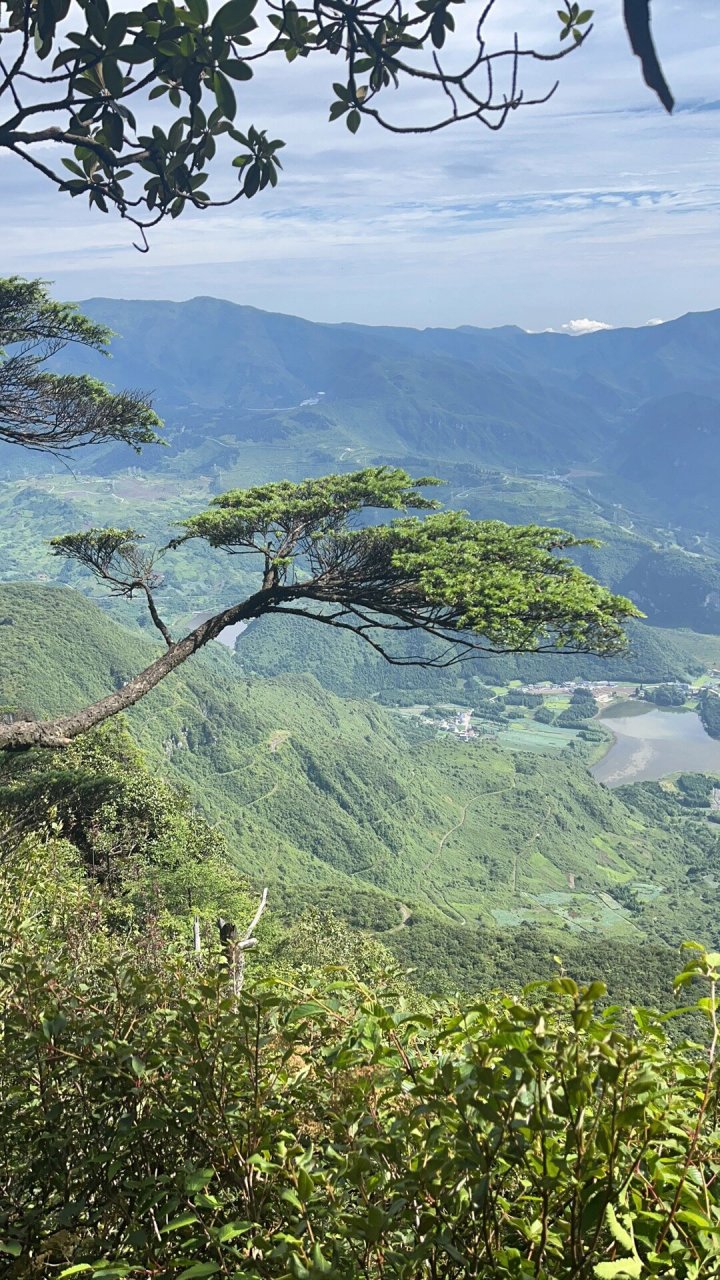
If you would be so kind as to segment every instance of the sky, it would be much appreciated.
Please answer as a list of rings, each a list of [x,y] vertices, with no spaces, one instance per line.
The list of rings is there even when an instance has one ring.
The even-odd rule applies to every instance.
[[[581,333],[598,325],[639,325],[720,306],[720,11],[717,0],[653,0],[653,33],[678,106],[669,118],[644,84],[620,20],[621,0],[597,0],[594,30],[585,46],[557,67],[561,86],[549,104],[517,110],[497,135],[471,122],[425,137],[393,137],[366,120],[357,135],[327,121],[335,63],[321,56],[289,65],[277,57],[260,65],[257,77],[239,97],[238,125],[253,123],[286,140],[279,188],[232,207],[188,215],[153,230],[148,255],[136,252],[127,225],[60,194],[13,156],[0,156],[0,271],[54,280],[57,296],[76,299],[105,296],[183,299],[202,294],[322,321],[428,326],[517,324],[529,330],[553,328]],[[516,27],[526,42],[552,48],[559,28],[554,0],[497,0],[497,36]],[[420,116],[433,104],[411,95],[392,104],[401,117]],[[541,91],[551,86],[555,68],[541,68],[528,87]]]

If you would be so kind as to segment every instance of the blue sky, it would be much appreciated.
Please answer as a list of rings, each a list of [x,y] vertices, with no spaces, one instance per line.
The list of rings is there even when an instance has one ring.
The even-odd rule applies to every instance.
[[[470,123],[424,138],[391,137],[366,121],[354,139],[341,124],[326,123],[334,64],[320,58],[313,63],[266,62],[240,105],[238,122],[257,124],[286,139],[285,173],[277,190],[227,210],[211,211],[156,228],[148,256],[134,251],[126,227],[54,192],[12,156],[0,158],[0,271],[51,278],[60,296],[79,298],[95,295],[184,298],[203,293],[318,320],[417,325],[514,324],[536,330],[586,319],[613,325],[638,324],[720,306],[720,14],[716,0],[654,0],[654,32],[679,109],[668,118],[643,84],[620,22],[620,0],[598,0],[594,31],[586,46],[559,66],[560,88],[550,104],[516,112],[498,135]],[[500,27],[517,27],[528,42],[551,43],[557,32],[554,0],[497,0]],[[534,87],[550,84],[544,70]]]

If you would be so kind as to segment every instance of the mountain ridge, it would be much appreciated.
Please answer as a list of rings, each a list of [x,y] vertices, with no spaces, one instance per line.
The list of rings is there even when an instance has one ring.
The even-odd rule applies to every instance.
[[[442,969],[443,936],[453,957],[445,979],[469,987],[500,974],[503,963],[528,978],[540,952],[549,969],[558,946],[576,958],[608,941],[618,944],[617,956],[649,944],[667,949],[668,964],[690,918],[710,931],[717,903],[717,888],[687,875],[689,866],[711,865],[719,842],[715,829],[656,788],[655,808],[665,802],[673,814],[669,823],[642,804],[643,788],[614,793],[590,777],[583,743],[551,758],[486,742],[439,741],[375,703],[331,694],[314,677],[299,673],[268,679],[248,676],[220,646],[212,646],[162,683],[128,714],[128,723],[157,774],[185,790],[204,816],[223,830],[233,864],[256,885],[269,884],[277,911],[291,915],[308,902],[328,906],[348,920],[374,929],[425,976]],[[69,589],[26,583],[0,586],[3,644],[0,651],[0,714],[20,708],[43,715],[69,709],[108,692],[157,652],[157,644],[109,619],[96,605]],[[611,895],[649,881],[657,884],[657,896],[628,910]],[[412,914],[412,925],[403,922],[398,903]]]
[[[201,422],[188,411],[229,414],[229,434],[267,434],[267,423],[232,422],[232,415],[262,412],[299,436],[339,428],[355,446],[377,447],[379,438],[401,450],[424,448],[458,451],[490,464],[514,465],[520,455],[527,465],[570,465],[608,456],[639,408],[676,394],[700,394],[720,402],[720,375],[714,355],[720,336],[720,311],[692,312],[661,325],[601,331],[571,340],[568,334],[531,334],[515,328],[410,328],[319,323],[209,297],[199,297],[183,303],[95,298],[82,304],[89,314],[116,330],[111,365],[96,355],[67,351],[58,367],[84,367],[119,384],[150,386],[172,433],[184,410],[191,432],[202,435]]]

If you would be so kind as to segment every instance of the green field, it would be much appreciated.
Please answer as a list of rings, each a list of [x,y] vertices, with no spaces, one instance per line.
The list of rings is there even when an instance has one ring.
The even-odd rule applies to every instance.
[[[498,740],[501,745],[513,750],[535,751],[557,755],[577,738],[578,731],[574,729],[567,729],[540,723],[528,719],[515,721],[498,733]]]

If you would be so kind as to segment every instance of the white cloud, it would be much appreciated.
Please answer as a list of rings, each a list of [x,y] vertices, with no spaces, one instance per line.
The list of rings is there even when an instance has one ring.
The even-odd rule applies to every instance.
[[[602,330],[609,330],[616,327],[608,323],[585,318],[583,319],[576,319],[566,323],[561,326],[561,331],[569,334],[575,336],[592,333]]]
[[[627,46],[617,1],[599,14],[591,42],[558,67],[561,88],[549,104],[515,112],[499,137],[469,124],[423,138],[391,137],[366,122],[354,139],[341,124],[326,124],[334,66],[321,58],[264,64],[239,100],[239,124],[252,122],[287,140],[279,189],[235,206],[156,227],[148,256],[135,253],[129,227],[52,191],[45,180],[11,157],[3,157],[0,208],[0,271],[55,278],[58,296],[79,298],[100,295],[184,298],[203,293],[318,320],[416,325],[505,324],[577,334],[720,306],[720,256],[717,251],[717,112],[681,111],[670,119],[655,103]],[[716,0],[699,0],[691,9],[670,1],[657,7],[654,32],[679,102],[716,97],[717,52],[706,41]],[[537,0],[502,0],[496,12],[530,41],[548,35]],[[567,315],[585,317],[589,313],[606,319],[564,322]],[[540,65],[540,87],[547,87],[548,67]],[[222,188],[225,178],[218,169],[213,184]]]

